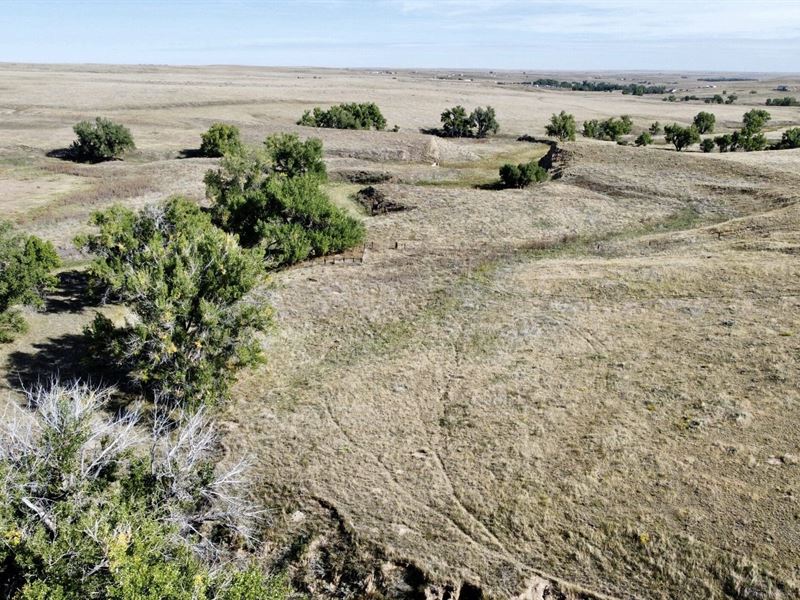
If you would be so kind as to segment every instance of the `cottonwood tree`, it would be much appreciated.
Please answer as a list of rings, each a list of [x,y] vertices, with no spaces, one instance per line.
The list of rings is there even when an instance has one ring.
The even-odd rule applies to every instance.
[[[460,105],[442,111],[441,117],[442,129],[442,135],[449,137],[467,137],[471,136],[472,132],[473,123],[465,108]]]
[[[474,136],[478,138],[483,138],[490,134],[496,134],[499,129],[499,125],[496,119],[496,113],[494,107],[488,106],[486,107],[476,107],[470,115],[470,119],[475,129]]]
[[[693,124],[700,134],[713,133],[715,124],[715,115],[708,112],[702,111],[694,117]]]
[[[664,127],[666,142],[674,145],[677,151],[681,151],[686,148],[696,143],[700,143],[700,135],[697,129],[693,126],[687,127],[683,127],[677,124],[672,124]]]
[[[572,114],[569,114],[562,110],[558,115],[554,114],[551,116],[550,123],[545,128],[547,136],[555,137],[563,141],[569,140],[574,142],[577,128],[575,118]]]

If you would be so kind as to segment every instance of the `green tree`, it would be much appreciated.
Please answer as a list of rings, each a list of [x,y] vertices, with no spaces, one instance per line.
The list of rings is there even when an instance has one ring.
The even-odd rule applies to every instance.
[[[770,113],[762,109],[753,109],[744,114],[743,119],[743,129],[745,132],[754,134],[762,131],[764,127],[771,119]]]
[[[647,146],[653,143],[653,139],[652,135],[648,132],[643,132],[636,138],[635,142],[636,146],[641,146],[639,147]]]
[[[697,129],[693,126],[687,127],[683,127],[677,124],[672,124],[664,127],[666,142],[674,145],[678,152],[696,143],[700,143],[700,135]]]
[[[562,110],[558,115],[554,114],[551,116],[550,123],[545,128],[547,136],[555,137],[563,141],[567,140],[574,141],[577,127],[575,119],[573,115],[569,114]]]
[[[533,183],[538,183],[546,181],[549,176],[546,170],[535,161],[531,161],[527,163],[522,163],[515,165],[507,163],[500,167],[499,174],[504,186],[508,188],[523,188],[527,187]]]
[[[781,142],[777,145],[781,149],[789,149],[800,148],[800,127],[794,127],[783,132]]]
[[[297,125],[343,129],[370,129],[383,130],[386,126],[386,121],[379,108],[375,103],[348,103],[333,106],[326,110],[316,106],[312,111],[306,111],[298,121]]]
[[[229,561],[220,571],[221,559],[233,559],[236,548],[251,549],[257,511],[231,483],[243,478],[240,467],[224,472],[215,465],[216,433],[201,412],[174,428],[159,415],[150,437],[142,434],[137,412],[111,418],[101,412],[109,407],[110,392],[75,383],[30,390],[27,397],[33,412],[24,421],[13,419],[0,423],[0,591],[3,597],[24,600],[76,600],[95,597],[111,600],[279,600],[291,592],[281,578],[269,578],[257,569]]]
[[[60,260],[52,244],[37,237],[16,232],[9,223],[0,220],[0,343],[11,341],[16,334],[24,332],[27,326],[23,318],[13,307],[23,305],[39,308],[43,307],[43,294],[58,282],[51,272],[60,265]]]
[[[702,111],[694,117],[693,124],[700,134],[713,133],[715,125],[715,115],[711,113]]]
[[[476,107],[472,112],[469,118],[475,129],[474,135],[478,138],[483,138],[490,134],[496,134],[499,129],[499,125],[496,119],[495,109],[488,105],[486,108]]]
[[[266,280],[261,249],[243,250],[235,237],[213,226],[209,216],[189,200],[173,198],[160,207],[148,208],[136,213],[119,206],[95,214],[91,221],[100,231],[75,240],[81,249],[96,256],[89,272],[135,315],[131,324],[118,328],[105,316],[98,314],[86,331],[96,356],[106,361],[110,359],[155,396],[181,406],[194,407],[226,400],[237,371],[263,361],[262,347],[256,335],[267,330],[271,322],[271,310],[266,304],[250,300],[251,291]]]
[[[472,134],[473,122],[463,106],[458,105],[452,108],[447,109],[441,114],[442,134],[448,137],[470,137]]]
[[[70,147],[70,154],[75,160],[90,162],[98,162],[120,158],[126,152],[135,148],[131,133],[126,127],[101,117],[97,117],[94,123],[90,121],[83,121],[76,124],[73,128],[77,138]]]
[[[321,140],[312,137],[302,142],[296,134],[280,133],[268,137],[264,142],[268,156],[271,161],[271,171],[290,177],[294,177],[308,174],[319,178],[324,181],[328,177],[323,159],[323,148]]]
[[[619,141],[622,136],[628,134],[632,131],[632,121],[629,116],[623,115],[620,119],[610,118],[602,121],[592,120],[584,122],[583,131],[583,135],[587,137],[609,141]]]
[[[700,146],[702,152],[707,153],[712,152],[715,147],[715,141],[710,138],[706,138],[701,141]]]
[[[227,154],[240,152],[242,148],[242,144],[240,138],[240,131],[236,126],[223,123],[214,123],[202,136],[202,140],[200,152],[203,156],[210,157],[220,157]]]
[[[257,153],[228,157],[223,160],[221,168],[206,174],[206,195],[212,202],[211,212],[214,222],[224,230],[237,235],[241,243],[247,247],[261,245],[266,253],[271,268],[277,268],[298,262],[308,258],[342,251],[363,242],[365,231],[360,221],[350,216],[331,202],[320,185],[324,170],[321,145],[316,139],[302,143],[292,136],[274,136],[266,142],[269,156]]]
[[[726,134],[714,137],[714,142],[717,147],[721,153],[728,152],[733,144],[733,136],[730,134]]]

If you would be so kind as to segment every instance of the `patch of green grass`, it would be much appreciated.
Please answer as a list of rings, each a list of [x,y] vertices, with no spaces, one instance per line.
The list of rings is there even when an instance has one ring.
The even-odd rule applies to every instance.
[[[520,143],[518,148],[485,156],[473,161],[447,162],[441,163],[440,167],[444,169],[456,170],[459,174],[454,178],[417,181],[414,185],[451,188],[467,188],[492,187],[499,182],[499,170],[502,165],[508,163],[516,164],[533,161],[537,161],[547,153],[548,146],[541,144]]]
[[[360,184],[356,184],[344,182],[326,182],[323,187],[327,195],[335,205],[344,210],[350,215],[356,218],[362,218],[367,215],[364,207],[355,200],[355,196],[358,191],[367,186]]]

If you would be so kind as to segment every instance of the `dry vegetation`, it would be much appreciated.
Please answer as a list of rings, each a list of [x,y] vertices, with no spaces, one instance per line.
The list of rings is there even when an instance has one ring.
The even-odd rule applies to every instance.
[[[719,132],[738,125],[742,113],[771,94],[776,81],[717,84],[740,95],[737,104],[711,107],[610,94],[545,91],[500,85],[484,75],[471,81],[435,80],[436,74],[236,69],[82,68],[3,65],[0,69],[9,85],[0,91],[0,203],[4,216],[56,243],[64,257],[79,260],[69,243],[93,209],[118,201],[135,207],[178,192],[201,199],[203,174],[214,159],[177,159],[181,150],[197,148],[201,132],[220,119],[238,125],[251,145],[278,130],[323,138],[335,201],[365,219],[369,234],[359,262],[311,262],[278,274],[266,294],[277,309],[278,328],[269,342],[267,365],[241,377],[226,415],[227,446],[252,457],[260,479],[256,492],[275,512],[264,557],[285,554],[287,546],[311,556],[325,543],[358,557],[358,572],[413,588],[413,576],[437,586],[441,598],[448,583],[466,600],[479,586],[485,596],[541,598],[547,585],[572,597],[789,599],[800,596],[800,287],[800,150],[708,155],[670,152],[664,145],[643,149],[580,139],[565,146],[562,178],[525,190],[485,190],[502,162],[520,162],[545,154],[543,145],[515,141],[524,134],[541,135],[549,115],[564,108],[582,120],[630,113],[639,132],[653,121],[688,123],[700,109],[716,113]],[[0,349],[3,383],[10,399],[18,398],[20,381],[54,371],[85,376],[78,334],[95,309],[77,301],[81,276],[67,272],[44,313],[28,316],[32,331]],[[139,150],[124,162],[77,166],[45,155],[71,141],[71,124],[99,114],[130,126]],[[293,126],[302,111],[315,105],[374,100],[400,133],[318,130]],[[484,140],[441,140],[417,132],[436,125],[442,108],[455,104],[496,106],[501,136]],[[368,217],[352,196],[370,180],[388,199],[411,209]],[[773,108],[772,135],[800,119],[800,108]],[[701,86],[696,80],[648,75],[652,81]],[[328,565],[344,573],[352,564]]]

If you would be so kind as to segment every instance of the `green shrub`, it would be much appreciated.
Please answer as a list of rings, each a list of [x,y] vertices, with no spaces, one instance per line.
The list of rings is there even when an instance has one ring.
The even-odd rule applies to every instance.
[[[248,293],[265,280],[262,251],[240,249],[236,238],[213,226],[209,216],[190,201],[175,197],[160,207],[145,208],[137,214],[120,206],[96,213],[91,222],[100,229],[97,233],[80,237],[76,241],[81,249],[97,256],[89,272],[135,315],[132,324],[118,328],[107,318],[98,314],[86,331],[94,353],[100,359],[109,360],[128,372],[131,379],[156,396],[178,405],[192,407],[226,400],[237,371],[260,362],[264,358],[256,334],[266,331],[272,321],[269,306],[247,300]]]
[[[715,114],[702,111],[694,117],[693,124],[700,134],[713,133],[715,125]]]
[[[630,133],[632,129],[632,122],[629,116],[623,115],[620,119],[610,118],[602,121],[596,120],[597,119],[584,122],[583,129],[583,136],[608,141],[618,141],[622,136]]]
[[[800,106],[800,101],[797,100],[797,98],[787,96],[782,98],[771,98],[766,100],[766,106]]]
[[[527,163],[521,163],[517,165],[509,164],[505,164],[499,169],[499,174],[504,186],[508,188],[524,188],[534,183],[539,183],[547,180],[549,176],[546,170],[535,161],[531,161]]]
[[[663,129],[660,123],[661,122],[655,121],[657,122],[652,123],[648,130],[651,135],[658,135],[662,133]]]
[[[127,151],[135,148],[131,133],[126,127],[101,117],[97,117],[94,123],[90,121],[83,121],[73,126],[77,137],[70,148],[70,153],[75,160],[90,162],[98,162],[120,158]]]
[[[323,148],[322,143],[319,139],[313,138],[301,142],[297,135],[283,133],[270,136],[264,142],[267,152],[272,164],[271,168],[275,172],[291,177],[309,174],[324,180],[328,177],[323,159]]]
[[[635,145],[640,147],[647,146],[653,143],[653,139],[652,135],[648,132],[643,132],[635,139]]]
[[[499,129],[494,108],[490,106],[483,108],[478,106],[468,115],[464,106],[458,105],[442,112],[440,117],[442,126],[437,134],[447,137],[474,137],[481,138],[485,137],[490,133],[495,134]]]
[[[754,134],[762,131],[767,122],[771,120],[771,116],[770,113],[762,109],[752,109],[743,115],[743,130],[748,133]]]
[[[441,121],[442,125],[441,134],[447,137],[471,137],[473,124],[470,117],[463,106],[458,105],[452,108],[446,109],[441,115]]]
[[[210,157],[220,157],[227,154],[240,152],[242,148],[242,144],[240,138],[240,131],[236,126],[223,123],[214,123],[202,136],[202,140],[200,152],[203,156]]]
[[[550,123],[545,128],[547,136],[555,137],[563,141],[567,140],[574,141],[577,127],[574,115],[561,111],[558,115],[554,114],[551,116]]]
[[[11,419],[0,424],[0,591],[4,598],[55,600],[98,598],[113,600],[243,600],[287,598],[290,590],[281,578],[269,578],[255,568],[227,562],[221,570],[221,559],[233,558],[236,548],[250,549],[255,510],[232,485],[242,478],[237,471],[220,472],[213,459],[216,437],[210,423],[199,413],[174,430],[160,417],[149,439],[139,433],[141,425],[135,412],[112,418],[101,412],[108,408],[109,392],[77,384],[28,391],[32,411],[30,427]]]
[[[474,136],[478,138],[483,138],[490,134],[496,134],[499,129],[499,125],[496,119],[496,113],[494,107],[488,106],[486,108],[476,107],[471,114],[470,118],[474,126]]]
[[[782,134],[782,138],[778,145],[778,148],[783,149],[791,149],[800,148],[800,127],[796,127],[787,130]]]
[[[697,129],[693,126],[687,127],[683,127],[677,124],[672,124],[664,127],[666,142],[674,145],[678,152],[696,143],[700,143],[700,135]]]
[[[51,243],[35,237],[15,232],[9,223],[0,220],[0,343],[11,341],[16,334],[24,332],[27,327],[23,317],[13,309],[18,305],[25,305],[40,309],[43,304],[43,293],[56,285],[57,281],[51,272],[60,265],[60,259]]]
[[[714,139],[714,143],[718,148],[720,152],[727,152],[732,149],[733,141],[733,136],[730,134],[725,134],[720,136],[716,136]]]
[[[224,230],[237,235],[244,247],[260,245],[264,248],[270,268],[280,268],[309,258],[342,251],[363,242],[365,231],[361,222],[348,215],[330,201],[320,185],[325,174],[321,142],[315,139],[300,143],[295,136],[280,135],[269,138],[266,143],[267,154],[252,153],[224,158],[221,169],[206,173],[206,194],[212,203],[211,212],[214,223]]]
[[[341,129],[370,129],[383,130],[386,126],[386,121],[379,108],[375,103],[347,103],[333,106],[326,110],[316,106],[312,111],[306,111],[297,123],[298,125]]]
[[[278,268],[299,262],[308,258],[339,252],[363,242],[364,229],[362,224],[334,205],[320,187],[318,178],[310,175],[302,175],[293,178],[269,176],[243,189],[232,187],[208,187],[208,193],[213,202],[212,212],[216,223],[225,230],[237,234],[246,247],[261,244],[264,248],[271,267]]]
[[[707,138],[702,140],[700,144],[700,148],[704,153],[708,153],[713,151],[715,147],[715,139]]]

